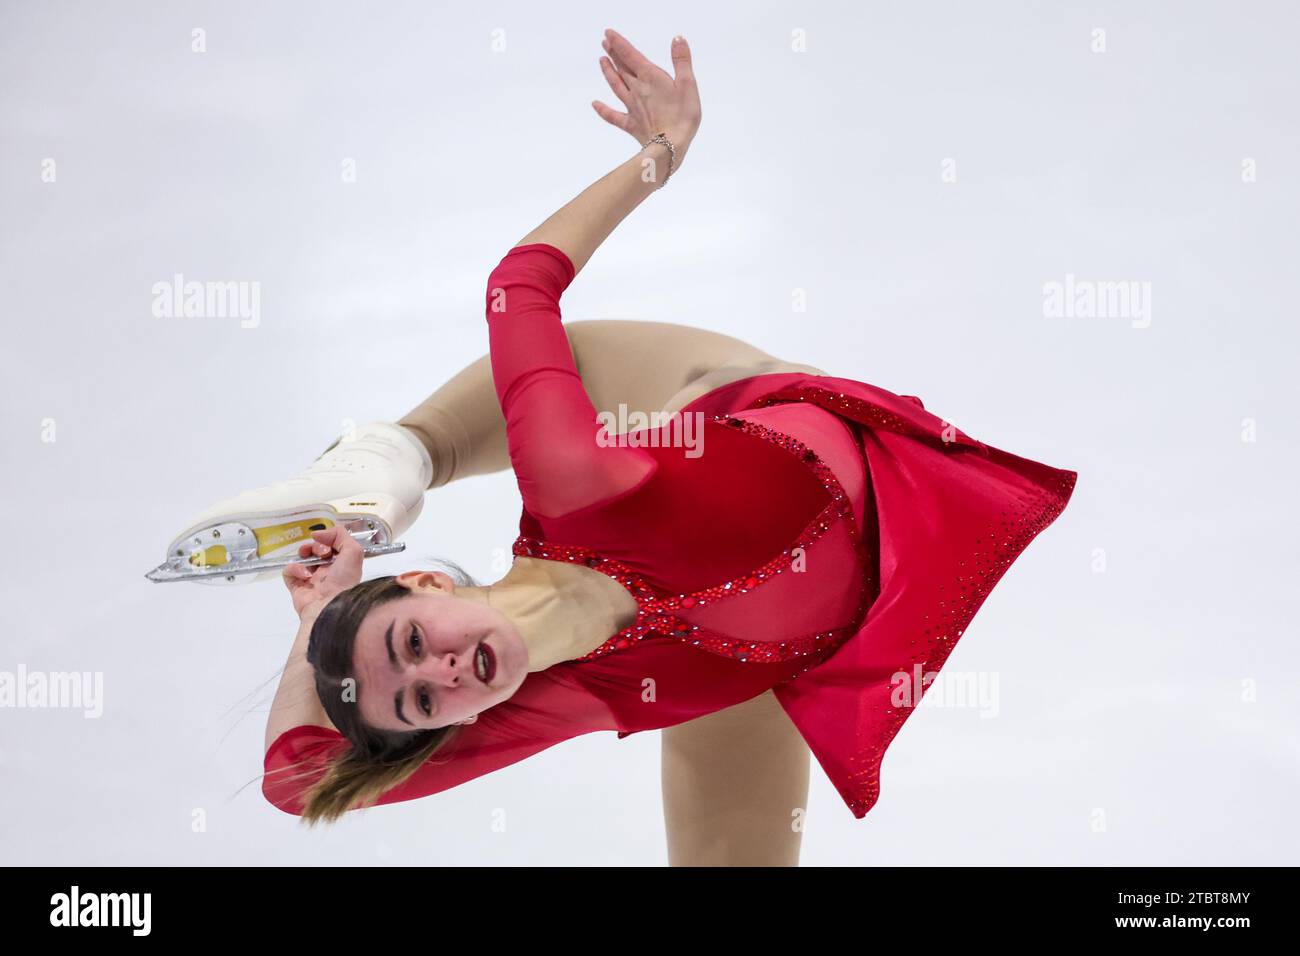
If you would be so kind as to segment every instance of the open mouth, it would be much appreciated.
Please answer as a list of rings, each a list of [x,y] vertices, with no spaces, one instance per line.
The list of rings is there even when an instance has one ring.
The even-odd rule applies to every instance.
[[[475,673],[479,680],[486,684],[490,683],[496,672],[497,663],[495,655],[490,646],[485,643],[479,643],[476,649],[474,666]]]

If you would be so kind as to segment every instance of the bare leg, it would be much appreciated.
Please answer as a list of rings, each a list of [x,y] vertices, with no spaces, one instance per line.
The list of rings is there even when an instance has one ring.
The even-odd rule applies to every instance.
[[[787,366],[753,346],[721,333],[668,323],[614,320],[587,320],[565,324],[578,372],[597,410],[616,412],[620,403],[637,412],[673,411],[717,385],[764,371],[809,370],[807,366]],[[431,489],[465,477],[504,470],[510,466],[503,418],[495,393],[489,356],[484,356],[461,371],[398,421],[419,436],[434,460]]]
[[[669,864],[673,866],[797,866],[809,783],[810,751],[770,690],[750,700],[718,712],[663,730],[661,770]]]
[[[494,389],[489,356],[485,355],[458,373],[425,400],[400,419],[397,423],[415,432],[429,451],[434,464],[430,488],[438,488],[454,480],[504,470],[510,466],[504,418]]]

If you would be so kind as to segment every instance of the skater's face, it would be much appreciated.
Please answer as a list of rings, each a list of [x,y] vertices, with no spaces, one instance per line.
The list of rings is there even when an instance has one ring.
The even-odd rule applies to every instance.
[[[483,603],[455,596],[455,581],[440,572],[412,572],[398,577],[398,581],[412,590],[410,595],[375,606],[364,618],[356,636],[353,661],[358,684],[357,702],[361,717],[372,728],[395,731],[429,730],[472,720],[479,713],[510,697],[527,676],[528,654],[518,629],[502,614]]]

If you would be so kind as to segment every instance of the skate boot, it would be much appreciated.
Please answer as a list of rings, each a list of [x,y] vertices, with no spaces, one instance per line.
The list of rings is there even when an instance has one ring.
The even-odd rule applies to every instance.
[[[311,538],[311,532],[342,524],[362,545],[367,556],[400,552],[406,545],[396,542],[420,513],[433,470],[430,454],[416,435],[396,423],[378,422],[359,427],[352,439],[339,438],[300,476],[244,492],[217,504],[193,518],[168,547],[165,562],[145,576],[158,583],[185,580],[212,583],[246,582],[277,577],[289,563],[326,564],[333,558],[298,558],[298,546]]]

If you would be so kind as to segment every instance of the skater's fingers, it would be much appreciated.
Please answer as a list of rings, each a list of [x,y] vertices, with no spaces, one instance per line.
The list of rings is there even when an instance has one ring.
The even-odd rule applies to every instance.
[[[630,73],[637,78],[646,81],[661,78],[670,79],[665,72],[648,59],[617,31],[607,29],[606,36],[609,42],[609,51],[623,74]]]
[[[316,530],[311,532],[313,538],[317,542],[329,545],[333,545],[339,533],[343,530],[341,525],[335,524],[328,528],[321,530]]]
[[[347,529],[342,524],[335,524],[328,529],[311,532],[318,543],[340,553],[350,550],[354,547],[360,551],[360,545]],[[327,549],[323,554],[329,554]]]
[[[601,57],[598,62],[611,89],[619,99],[626,105],[630,105],[633,95],[624,80],[619,74],[611,59],[607,57]]]
[[[695,80],[693,70],[693,66],[690,49],[684,37],[680,36],[674,38],[671,44],[671,55],[676,81],[694,84]]]
[[[623,55],[622,51],[615,50],[610,41],[610,37],[606,35],[602,40],[602,46],[625,85],[628,78],[636,79],[636,72],[627,61]]]
[[[593,101],[592,106],[600,117],[615,127],[631,133],[629,114],[617,112],[601,101]]]
[[[282,576],[287,586],[292,590],[301,582],[310,579],[311,575],[310,570],[302,564],[292,563],[285,566],[282,572]]]

